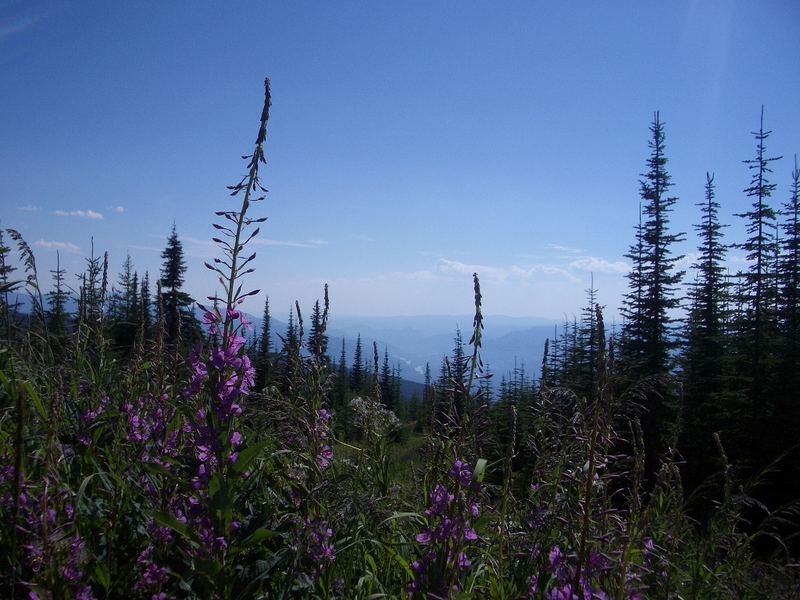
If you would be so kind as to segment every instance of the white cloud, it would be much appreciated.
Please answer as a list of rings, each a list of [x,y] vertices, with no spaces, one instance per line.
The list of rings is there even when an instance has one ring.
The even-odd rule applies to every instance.
[[[571,254],[580,254],[584,252],[584,250],[577,248],[556,244],[551,243],[546,245],[548,249]]]
[[[0,25],[0,41],[1,41],[16,34],[22,33],[34,27],[41,20],[47,16],[45,15],[39,15],[35,16],[25,16],[15,19],[10,20],[2,25]]]
[[[476,264],[468,264],[443,258],[440,257],[437,268],[440,273],[454,273],[464,275],[471,275],[476,272],[480,278],[499,281],[530,279],[537,275],[555,275],[571,280],[576,279],[568,271],[558,266],[546,264],[540,264],[524,267],[513,265],[506,267],[498,267]]]
[[[124,206],[119,205],[113,208],[113,210],[117,213],[124,213],[126,210]]]
[[[104,216],[100,213],[92,210],[77,210],[69,211],[57,210],[52,213],[57,216],[68,216],[92,219],[95,220],[103,220]]]
[[[303,241],[291,240],[278,240],[266,238],[254,238],[250,243],[258,245],[271,246],[293,247],[312,248],[316,248],[328,244],[328,242],[324,240],[307,240]]]
[[[41,211],[41,207],[34,205],[33,205],[27,204],[29,205],[20,206],[16,206],[17,210],[29,212]]]
[[[592,272],[618,274],[625,274],[630,270],[630,266],[625,261],[616,261],[612,262],[604,259],[592,256],[588,256],[571,261],[569,266],[574,269]]]
[[[80,253],[80,248],[75,244],[67,242],[55,241],[50,241],[41,239],[33,243],[35,247],[51,250],[61,250],[69,253],[73,253],[77,254]]]

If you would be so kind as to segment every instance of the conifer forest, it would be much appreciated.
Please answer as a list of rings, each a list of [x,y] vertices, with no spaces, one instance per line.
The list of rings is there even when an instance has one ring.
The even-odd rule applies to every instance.
[[[355,340],[355,359],[329,341],[328,316],[337,310],[334,288],[323,287],[314,306],[296,304],[280,332],[270,314],[269,283],[258,276],[253,240],[282,225],[269,214],[271,88],[267,78],[259,117],[257,97],[253,99],[254,146],[245,150],[243,173],[212,215],[217,257],[204,262],[187,259],[176,223],[161,254],[161,272],[140,272],[129,255],[120,273],[110,272],[108,252],[93,248],[75,291],[66,283],[76,278],[61,267],[42,274],[26,232],[4,227],[0,236],[0,597],[12,599],[44,599],[457,598],[583,600],[800,598],[800,168],[788,149],[770,148],[769,112],[755,106],[753,123],[734,126],[753,131],[751,153],[738,168],[750,183],[737,200],[720,205],[712,171],[699,191],[694,232],[679,232],[669,222],[678,199],[672,195],[666,116],[656,112],[642,127],[639,221],[630,225],[627,290],[613,325],[592,284],[574,303],[576,317],[555,330],[536,369],[492,374],[481,358],[486,330],[480,271],[472,276],[474,315],[469,332],[456,331],[439,364],[428,364],[421,394],[404,394],[399,370],[385,348]],[[208,269],[219,285],[195,299],[183,287],[188,269]],[[690,277],[676,248],[689,234],[699,240]],[[240,305],[254,298],[264,307],[255,327]],[[726,228],[746,229],[746,240],[732,249]],[[747,255],[739,270],[732,270],[726,256],[734,249]]]

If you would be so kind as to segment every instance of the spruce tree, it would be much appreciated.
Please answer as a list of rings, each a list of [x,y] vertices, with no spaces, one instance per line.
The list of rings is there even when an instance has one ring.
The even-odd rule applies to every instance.
[[[750,457],[755,459],[760,453],[758,442],[764,432],[765,423],[773,409],[768,404],[767,388],[769,353],[769,346],[774,339],[773,329],[775,316],[771,301],[776,288],[769,264],[775,253],[775,211],[769,206],[768,200],[777,186],[767,179],[772,171],[771,164],[782,157],[767,157],[765,144],[771,132],[764,129],[764,112],[762,106],[759,130],[753,133],[757,143],[756,158],[743,161],[752,173],[750,184],[744,191],[748,198],[752,199],[750,210],[736,215],[746,219],[748,239],[738,247],[746,252],[749,268],[741,276],[743,294],[742,301],[744,313],[738,324],[738,336],[742,360],[739,369],[749,380],[747,420],[751,427],[746,436],[751,440]]]
[[[459,328],[457,328],[455,337],[452,357],[450,363],[450,380],[448,384],[452,390],[452,400],[456,415],[460,418],[463,417],[466,408],[465,404],[466,400],[464,389],[466,384],[467,374],[467,358],[465,353],[463,339]]]
[[[162,300],[165,325],[165,332],[169,343],[174,344],[180,332],[185,340],[191,339],[194,327],[194,314],[188,309],[194,302],[191,296],[182,289],[187,268],[183,254],[183,248],[178,236],[175,223],[173,224],[170,236],[167,241],[167,246],[160,256],[163,260],[160,280],[162,289]],[[187,325],[181,332],[181,323]]]
[[[133,347],[138,329],[139,312],[138,307],[138,279],[133,268],[132,259],[128,253],[118,278],[118,285],[113,294],[113,304],[111,310],[111,333],[115,348],[125,356]]]
[[[365,384],[365,378],[363,352],[360,333],[358,333],[353,362],[350,372],[350,388],[353,393],[357,395],[363,393]]]
[[[435,401],[435,390],[432,381],[430,364],[426,362],[424,373],[424,380],[421,406],[415,426],[415,431],[419,433],[429,426],[433,417],[433,409]]]
[[[692,266],[698,277],[689,290],[690,307],[686,327],[686,347],[682,358],[684,390],[682,440],[680,446],[687,460],[687,484],[692,487],[704,479],[713,467],[714,447],[713,432],[718,431],[724,426],[725,396],[724,389],[727,384],[725,368],[728,345],[725,329],[725,310],[728,300],[728,283],[725,276],[726,247],[722,239],[723,226],[719,221],[719,204],[715,199],[714,175],[706,173],[705,200],[697,204],[701,209],[702,220],[695,227],[699,237],[698,258]]]
[[[60,267],[60,253],[57,251],[56,269],[50,271],[54,284],[54,289],[47,294],[48,308],[46,316],[48,329],[55,339],[62,343],[66,337],[68,332],[68,316],[66,310],[66,304],[69,298],[69,293],[65,289],[64,282],[64,278],[66,271]]]
[[[784,221],[783,226],[782,257],[779,275],[780,275],[781,301],[780,319],[784,335],[790,343],[789,350],[795,357],[800,345],[800,170],[795,156],[792,177],[790,196],[783,208]]]
[[[139,301],[140,315],[140,328],[142,337],[144,341],[152,340],[153,328],[152,299],[151,297],[149,272],[145,271],[141,284]]]
[[[669,232],[669,216],[678,198],[668,195],[672,184],[666,165],[664,126],[657,111],[650,127],[651,138],[649,142],[650,154],[647,161],[647,170],[640,181],[640,192],[644,221],[637,232],[636,249],[627,256],[633,260],[632,274],[629,278],[629,291],[625,298],[626,336],[625,358],[629,372],[634,380],[646,377],[652,378],[652,390],[643,401],[645,410],[642,420],[645,438],[650,444],[647,454],[648,471],[654,474],[658,461],[658,454],[665,449],[665,442],[672,435],[671,428],[675,423],[677,396],[669,382],[673,361],[673,352],[677,346],[674,331],[675,318],[672,313],[679,305],[679,298],[676,293],[683,274],[675,265],[683,257],[673,255],[672,246],[684,239],[682,233],[674,234]]]
[[[597,291],[594,287],[593,274],[590,280],[590,286],[586,291],[586,304],[581,312],[581,321],[578,333],[579,337],[578,347],[580,351],[579,358],[580,362],[577,391],[583,394],[587,399],[591,399],[595,391],[595,385],[596,363],[599,352],[597,330]]]
[[[290,393],[298,377],[300,368],[300,339],[298,329],[294,321],[294,314],[291,309],[288,316],[286,336],[282,338],[281,361],[282,365],[281,382],[281,390],[286,396]]]
[[[779,449],[789,448],[796,443],[796,435],[800,428],[800,399],[797,394],[800,389],[800,172],[795,155],[789,198],[783,205],[782,241],[781,256],[778,273],[779,278],[780,300],[778,317],[781,330],[777,379],[779,383],[775,392],[776,398],[775,419]],[[796,497],[800,486],[794,479],[794,494],[786,497]]]
[[[260,391],[270,384],[272,375],[271,370],[271,318],[269,308],[269,298],[267,295],[265,302],[262,324],[256,357],[256,388]]]
[[[316,300],[313,309],[311,319],[311,325],[307,343],[307,347],[312,354],[317,355],[327,362],[327,355],[328,337],[325,331],[324,316],[319,300]]]
[[[3,335],[6,339],[10,339],[12,324],[12,310],[9,304],[9,295],[13,290],[17,288],[20,282],[11,280],[10,276],[16,269],[10,261],[10,247],[6,246],[3,237],[3,230],[0,228],[0,319],[2,322]]]
[[[629,365],[638,365],[643,362],[644,352],[644,329],[643,304],[645,280],[645,242],[642,207],[640,202],[638,224],[635,229],[635,241],[625,256],[631,261],[631,268],[627,275],[629,291],[624,298],[621,312],[624,319],[622,352],[625,363]]]
[[[385,348],[383,360],[380,375],[380,385],[381,399],[384,405],[391,410],[396,409],[393,403],[392,388],[392,372],[389,363],[388,348]]]
[[[338,427],[347,435],[350,431],[349,405],[350,395],[350,391],[346,353],[346,342],[343,336],[341,351],[339,361],[336,367],[336,376],[334,390],[334,396],[333,407],[336,413]]]

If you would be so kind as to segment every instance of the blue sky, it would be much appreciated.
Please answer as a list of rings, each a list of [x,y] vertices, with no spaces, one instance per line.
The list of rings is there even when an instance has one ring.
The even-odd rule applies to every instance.
[[[263,179],[271,193],[256,210],[270,218],[262,230],[252,285],[269,293],[274,315],[283,316],[295,298],[308,306],[328,281],[335,314],[469,314],[472,270],[481,275],[486,313],[560,318],[581,308],[592,272],[600,299],[613,313],[626,286],[624,257],[638,217],[639,179],[647,158],[648,126],[656,109],[666,124],[668,165],[679,200],[672,218],[673,230],[689,233],[681,252],[692,253],[706,170],[714,171],[731,242],[742,238],[745,223],[730,216],[745,209],[749,173],[741,161],[753,157],[760,107],[764,103],[770,153],[785,157],[775,165],[776,207],[787,198],[793,155],[800,150],[799,3],[793,0],[754,2],[379,2],[239,2],[233,7],[214,2],[0,1],[0,204],[0,225],[19,229],[34,247],[42,274],[54,267],[57,247],[73,284],[93,241],[96,249],[109,251],[115,273],[129,251],[138,271],[159,272],[161,251],[174,219],[188,257],[187,290],[198,298],[214,291],[214,281],[201,262],[217,253],[210,243],[212,212],[231,206],[225,188],[245,171],[240,155],[249,152],[256,132],[265,75],[272,79],[273,102]],[[264,294],[246,308],[259,313]]]

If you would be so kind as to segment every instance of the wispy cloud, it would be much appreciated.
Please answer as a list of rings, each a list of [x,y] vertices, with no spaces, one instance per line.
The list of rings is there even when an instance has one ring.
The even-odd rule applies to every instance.
[[[574,276],[562,267],[546,264],[539,264],[523,267],[515,265],[500,267],[476,264],[469,264],[440,257],[437,267],[438,271],[444,273],[454,273],[466,275],[477,273],[481,278],[500,281],[529,279],[537,275],[559,276],[571,281],[575,280]]]
[[[569,266],[574,269],[583,271],[616,274],[622,274],[626,273],[630,270],[630,266],[625,261],[609,261],[602,258],[591,256],[586,256],[570,262]]]
[[[30,29],[47,16],[45,13],[40,15],[27,15],[11,19],[0,26],[0,42],[14,35],[22,33]]]
[[[57,210],[52,213],[57,216],[68,216],[73,217],[86,218],[96,220],[103,220],[104,218],[103,214],[92,210],[75,210],[69,211]]]
[[[554,250],[560,252],[572,254],[580,254],[584,252],[584,250],[578,248],[556,244],[551,243],[546,245],[547,249]]]
[[[161,252],[164,248],[153,247],[155,246],[139,245],[129,245],[128,248],[130,249],[144,251],[150,251]]]
[[[114,207],[113,208],[114,212],[119,213],[124,213],[126,210],[124,206],[119,205]]]
[[[278,240],[266,238],[254,238],[250,243],[257,245],[272,246],[294,247],[309,248],[318,248],[328,244],[328,242],[324,240],[305,240],[301,241],[295,240]]]
[[[30,204],[22,206],[17,206],[16,209],[21,211],[30,212],[40,211],[41,207],[35,205],[31,205]]]
[[[73,243],[40,239],[34,243],[34,246],[45,249],[52,250],[61,250],[69,253],[80,254],[80,248]]]

